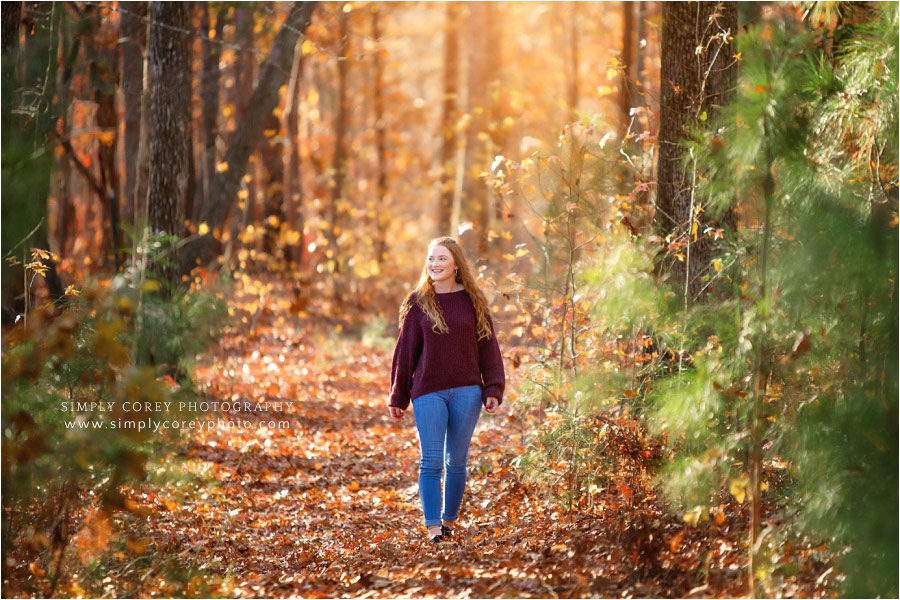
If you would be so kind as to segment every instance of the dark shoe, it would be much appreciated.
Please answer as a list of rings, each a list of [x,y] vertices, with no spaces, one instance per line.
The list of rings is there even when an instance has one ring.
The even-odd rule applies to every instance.
[[[431,542],[435,544],[439,543],[444,540],[444,536],[442,535],[434,535],[436,536],[432,537]]]
[[[451,529],[449,527],[442,525],[441,528],[441,534],[443,538],[445,538],[449,539],[453,537],[453,533]]]

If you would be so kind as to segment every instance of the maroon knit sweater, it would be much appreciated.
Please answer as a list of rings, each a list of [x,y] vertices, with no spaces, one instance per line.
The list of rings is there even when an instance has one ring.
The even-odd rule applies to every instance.
[[[439,390],[468,385],[482,385],[482,404],[489,397],[496,397],[502,404],[502,395],[505,388],[505,372],[492,318],[490,324],[492,336],[488,339],[477,340],[475,309],[467,290],[435,294],[450,332],[439,334],[432,330],[433,323],[416,303],[415,293],[406,301],[412,305],[401,327],[392,362],[390,406],[407,409],[412,399]]]

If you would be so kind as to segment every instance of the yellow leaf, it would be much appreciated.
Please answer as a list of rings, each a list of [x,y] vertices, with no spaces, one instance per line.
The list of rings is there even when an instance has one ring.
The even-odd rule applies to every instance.
[[[285,240],[287,244],[292,245],[298,245],[301,239],[301,235],[299,231],[293,230],[289,230],[285,232]]]
[[[199,225],[198,230],[198,234],[201,235],[206,235],[209,231],[209,227],[207,223],[203,222]]]
[[[739,503],[743,504],[747,494],[747,488],[749,481],[746,475],[739,478],[732,478],[729,482],[729,491]]]
[[[691,525],[696,525],[703,519],[708,517],[706,506],[700,505],[694,508],[683,515],[683,521]]]
[[[715,259],[713,264],[715,269],[718,274],[722,271],[722,265],[721,260],[717,259]]]
[[[355,482],[350,483],[347,488],[350,491],[356,491],[360,489],[360,485],[358,482],[354,481]]]
[[[228,162],[221,162],[216,165],[216,171],[220,173],[225,172],[227,171],[229,167]]]
[[[517,258],[525,255],[529,253],[529,249],[523,247],[518,249],[517,250],[515,256]]]
[[[126,296],[119,296],[116,302],[117,306],[121,311],[130,313],[134,309],[131,299]]]
[[[303,42],[301,50],[302,55],[307,55],[316,53],[316,48],[314,44],[308,39]]]

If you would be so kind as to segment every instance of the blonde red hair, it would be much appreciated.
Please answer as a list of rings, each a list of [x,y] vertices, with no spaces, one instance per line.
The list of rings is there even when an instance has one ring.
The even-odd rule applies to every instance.
[[[475,309],[476,321],[476,339],[490,339],[491,335],[490,314],[486,297],[478,286],[474,275],[462,248],[454,238],[445,236],[432,239],[428,246],[428,251],[439,245],[445,248],[451,253],[457,268],[455,281],[463,285],[469,296]],[[401,326],[413,303],[411,299],[415,298],[415,302],[433,323],[432,330],[436,333],[445,333],[449,331],[440,306],[437,300],[433,281],[430,276],[427,261],[423,268],[416,288],[408,294],[401,306],[399,316],[399,322]]]

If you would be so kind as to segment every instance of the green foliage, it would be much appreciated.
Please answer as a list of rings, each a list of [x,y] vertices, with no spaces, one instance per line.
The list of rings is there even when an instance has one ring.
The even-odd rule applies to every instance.
[[[112,284],[121,304],[130,306],[139,312],[135,315],[134,334],[130,341],[134,363],[144,365],[157,365],[178,376],[182,385],[188,385],[190,380],[184,377],[184,362],[211,343],[218,330],[224,325],[223,319],[228,309],[214,292],[204,291],[186,293],[181,285],[175,285],[161,277],[154,267],[173,264],[163,254],[175,236],[161,233],[152,234],[147,226],[140,230],[124,224],[123,228],[133,241],[133,245],[121,249],[128,257],[123,274],[114,278]]]
[[[684,308],[671,290],[653,277],[653,239],[630,238],[607,228],[597,229],[594,244],[603,251],[576,264],[579,298],[591,298],[590,323],[578,338],[589,367],[566,379],[548,369],[551,352],[530,366],[532,386],[523,389],[523,408],[546,418],[519,464],[527,476],[549,488],[575,507],[586,487],[610,485],[617,468],[592,419],[618,402],[618,409],[645,413],[652,433],[666,438],[672,457],[658,472],[658,481],[671,507],[692,524],[709,518],[726,493],[743,505],[759,493],[775,514],[764,519],[753,558],[754,578],[768,590],[799,568],[788,550],[797,538],[815,541],[840,568],[840,592],[854,596],[896,596],[898,343],[897,178],[897,6],[881,6],[870,23],[857,24],[828,58],[814,35],[768,22],[750,29],[736,40],[743,60],[738,93],[711,130],[696,130],[688,145],[698,173],[695,195],[714,214],[737,204],[742,225],[735,234],[719,240],[715,272],[716,294],[706,303]],[[547,397],[558,400],[557,409],[542,413]],[[757,467],[763,474],[757,491],[752,474]]]
[[[41,547],[44,540],[54,552],[68,544],[70,521],[84,491],[97,496],[100,510],[107,514],[128,508],[119,489],[125,482],[145,479],[148,459],[166,454],[184,430],[170,425],[196,416],[180,405],[196,399],[187,370],[194,353],[210,342],[224,323],[224,304],[211,292],[194,292],[165,299],[154,280],[142,278],[143,269],[133,263],[110,281],[90,281],[80,293],[72,292],[62,308],[48,302],[4,337],[2,408],[3,438],[3,543],[9,548]],[[43,568],[52,573],[50,563]]]
[[[693,309],[684,321],[705,345],[691,350],[691,369],[655,383],[653,426],[669,433],[679,458],[666,467],[661,477],[668,497],[683,509],[708,506],[725,486],[737,497],[751,492],[744,483],[758,436],[764,469],[771,475],[783,468],[787,472],[773,493],[791,499],[782,518],[795,531],[828,540],[844,574],[843,591],[853,596],[896,595],[897,530],[897,246],[896,211],[897,143],[897,8],[879,7],[876,21],[856,28],[831,65],[823,59],[812,38],[765,23],[737,39],[744,63],[737,97],[723,112],[721,128],[692,147],[705,180],[696,191],[720,208],[733,201],[736,189],[746,222],[734,253],[743,269],[732,298]]]
[[[543,217],[542,230],[531,234],[539,249],[532,274],[512,280],[521,286],[519,301],[525,303],[523,331],[540,345],[521,368],[524,381],[515,405],[523,420],[536,423],[538,433],[522,445],[527,445],[526,453],[515,462],[527,479],[543,484],[570,508],[581,507],[611,469],[608,457],[599,450],[599,428],[592,418],[621,399],[604,394],[598,374],[587,367],[594,361],[613,352],[601,347],[599,335],[589,320],[597,297],[584,266],[593,260],[592,255],[602,237],[602,224],[608,212],[607,199],[614,185],[608,175],[615,166],[615,153],[596,116],[593,122],[574,123],[563,129],[555,146],[517,164],[507,164],[508,178],[502,171],[493,182],[499,194],[521,193]]]
[[[46,240],[48,225],[46,219],[46,200],[51,180],[50,174],[54,158],[51,140],[57,117],[61,111],[59,105],[51,103],[55,93],[56,54],[54,44],[58,42],[60,10],[54,10],[50,26],[37,27],[24,46],[17,43],[3,54],[1,71],[3,84],[0,90],[0,122],[3,132],[0,142],[0,155],[2,159],[2,204],[0,210],[1,249],[4,259],[15,252],[24,257],[27,247],[15,247],[34,230],[36,240]],[[21,273],[5,261],[0,267],[4,283]],[[24,81],[15,75],[17,68],[24,74]]]

